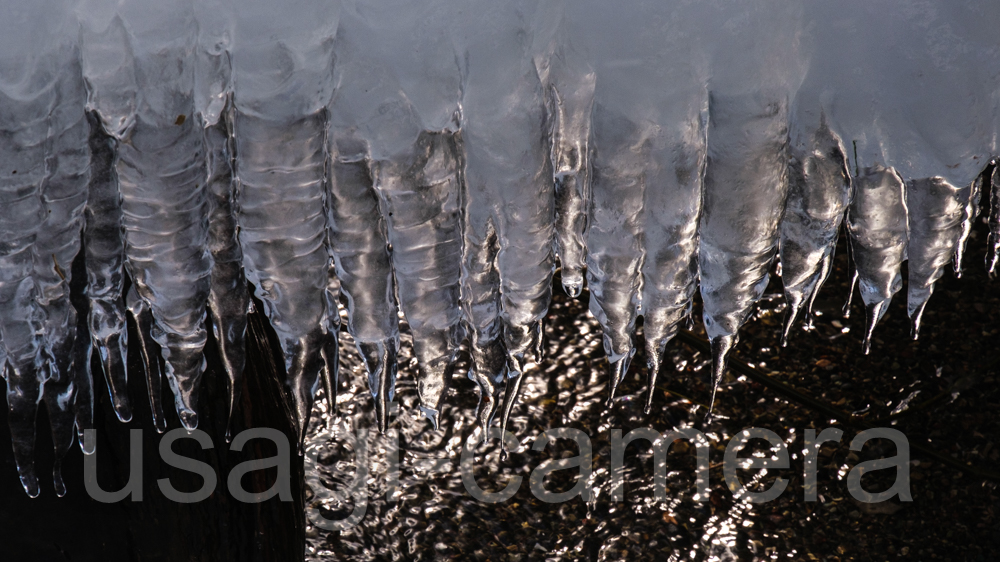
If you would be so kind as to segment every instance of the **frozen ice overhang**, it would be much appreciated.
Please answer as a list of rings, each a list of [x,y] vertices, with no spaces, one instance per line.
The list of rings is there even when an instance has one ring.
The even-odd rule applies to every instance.
[[[699,289],[714,353],[716,383],[779,253],[791,322],[811,305],[828,272],[841,225],[845,223],[869,320],[865,346],[887,303],[901,287],[900,264],[909,260],[908,309],[916,331],[935,282],[951,261],[960,272],[963,247],[990,181],[982,175],[998,152],[1000,53],[995,34],[1000,5],[985,0],[948,3],[787,1],[612,4],[596,0],[565,2],[344,1],[48,0],[9,6],[0,22],[0,236],[0,345],[20,477],[29,496],[39,493],[33,465],[35,410],[45,402],[59,457],[92,422],[90,354],[98,354],[120,419],[130,419],[123,359],[126,310],[137,320],[149,388],[158,388],[162,365],[180,421],[194,428],[209,326],[219,344],[231,389],[239,388],[250,286],[278,336],[301,439],[319,384],[336,393],[339,302],[345,302],[347,327],[364,361],[381,428],[385,428],[394,391],[401,312],[414,336],[421,410],[436,422],[461,344],[468,341],[484,427],[499,413],[504,426],[514,406],[522,372],[541,361],[541,328],[557,263],[567,292],[576,297],[586,282],[611,366],[611,395],[630,366],[637,318],[643,315],[650,382]],[[69,301],[70,269],[84,241],[89,312],[79,314]],[[1000,247],[1000,202],[993,174],[989,269]],[[156,428],[165,429],[159,392],[149,392]]]

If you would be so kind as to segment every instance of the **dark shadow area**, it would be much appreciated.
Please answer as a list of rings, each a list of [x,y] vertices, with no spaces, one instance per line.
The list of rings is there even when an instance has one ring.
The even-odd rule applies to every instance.
[[[277,456],[277,447],[268,439],[252,439],[239,452],[231,451],[225,437],[227,416],[228,382],[210,329],[205,353],[207,364],[199,400],[199,429],[209,434],[213,447],[203,450],[194,439],[180,438],[172,446],[176,454],[208,464],[218,479],[213,494],[203,501],[186,504],[171,501],[161,492],[157,480],[167,478],[179,492],[194,492],[205,485],[202,476],[164,464],[158,449],[163,437],[153,427],[138,345],[130,346],[128,360],[129,394],[134,416],[129,424],[119,423],[112,409],[107,384],[95,355],[91,368],[94,375],[94,422],[97,438],[97,482],[104,491],[118,491],[129,482],[130,430],[140,430],[142,437],[142,472],[131,476],[142,480],[142,501],[125,500],[109,505],[90,498],[85,488],[84,456],[75,444],[62,464],[68,494],[58,499],[51,484],[53,451],[44,404],[39,408],[36,435],[36,468],[42,488],[40,497],[30,500],[19,484],[11,446],[6,407],[0,413],[0,560],[61,561],[295,561],[304,557],[303,464],[295,449],[294,432],[283,397],[284,366],[274,359],[278,348],[274,334],[258,308],[250,317],[241,403],[235,412],[234,435],[248,428],[275,428],[288,437],[292,501],[281,501],[277,496],[257,504],[240,502],[231,495],[226,481],[233,468],[243,462]],[[276,481],[277,469],[271,468],[245,474],[241,484],[248,493],[266,492]],[[82,281],[86,276],[79,257],[74,264],[73,300],[82,316]],[[163,380],[164,411],[168,421],[168,431],[180,427],[167,386]],[[135,324],[129,321],[129,342],[138,342]]]

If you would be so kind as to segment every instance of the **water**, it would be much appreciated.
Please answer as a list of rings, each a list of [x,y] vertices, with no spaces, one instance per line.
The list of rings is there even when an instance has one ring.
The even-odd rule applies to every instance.
[[[345,379],[338,393],[338,414],[332,418],[323,402],[318,402],[306,445],[315,460],[306,467],[315,478],[308,481],[307,508],[331,520],[350,520],[357,525],[335,533],[315,527],[307,529],[308,560],[451,559],[576,559],[609,560],[655,556],[673,560],[716,560],[763,559],[767,549],[785,550],[780,540],[767,538],[768,518],[799,501],[798,490],[787,492],[781,506],[752,504],[725,491],[720,468],[723,451],[735,431],[764,410],[788,414],[788,404],[731,377],[719,392],[715,422],[703,424],[711,389],[712,357],[677,344],[668,345],[663,356],[668,365],[656,390],[646,387],[640,368],[629,371],[612,406],[607,409],[607,368],[599,322],[587,312],[585,301],[556,294],[546,321],[544,365],[530,366],[523,376],[521,407],[511,416],[509,429],[517,436],[506,461],[501,461],[497,438],[483,445],[476,415],[477,387],[462,376],[471,363],[463,352],[436,431],[417,409],[416,372],[409,330],[403,324],[396,398],[400,412],[383,436],[369,430],[364,450],[368,460],[360,497],[347,494],[358,473],[358,430],[375,427],[375,413],[367,395],[362,366],[346,340],[342,344]],[[661,465],[651,460],[650,444],[641,440],[626,450],[622,472],[612,474],[610,462],[612,430],[628,431],[651,427],[656,433],[672,428],[697,428],[706,434],[709,444],[711,491],[699,495],[692,446],[679,442]],[[529,492],[528,475],[546,461],[580,454],[572,441],[554,440],[543,453],[531,448],[543,431],[556,426],[578,429],[590,436],[593,448],[592,473],[576,482],[577,468],[556,472],[545,480],[545,489],[558,493],[582,486],[591,499],[572,498],[562,503],[543,503]],[[751,348],[767,340],[774,346],[783,306],[779,295],[771,293],[757,312]],[[463,447],[470,447],[475,483],[488,493],[499,493],[517,477],[521,479],[517,493],[500,503],[485,503],[470,495],[461,472]],[[667,501],[655,502],[656,475],[663,475]],[[775,428],[793,452],[797,431]],[[765,488],[789,470],[756,475]],[[617,475],[624,482],[624,504],[613,501]],[[643,413],[646,393],[656,393],[656,405],[648,415]],[[322,500],[314,491],[318,485],[341,495]],[[819,319],[824,341],[830,324]],[[762,423],[788,424],[788,417]],[[397,472],[392,470],[392,458],[398,459]]]

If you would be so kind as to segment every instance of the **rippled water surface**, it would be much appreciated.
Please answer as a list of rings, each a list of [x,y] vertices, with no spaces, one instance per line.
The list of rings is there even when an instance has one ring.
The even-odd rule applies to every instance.
[[[608,373],[598,324],[586,309],[586,291],[578,301],[556,294],[545,328],[545,359],[528,371],[510,426],[521,446],[501,463],[498,439],[475,447],[474,474],[479,485],[489,492],[501,491],[514,476],[522,479],[517,494],[495,505],[478,501],[467,492],[458,467],[463,444],[480,436],[475,424],[477,386],[466,378],[467,362],[456,370],[440,430],[435,431],[418,411],[411,343],[405,329],[396,399],[400,407],[387,435],[378,436],[362,367],[349,336],[341,338],[342,369],[338,416],[331,420],[324,400],[317,400],[308,446],[318,460],[312,473],[327,489],[346,491],[355,478],[356,447],[352,445],[351,428],[368,428],[367,507],[361,524],[340,532],[309,528],[307,554],[311,560],[468,559],[491,560],[859,560],[896,558],[919,552],[932,559],[959,548],[975,561],[991,539],[972,547],[957,538],[978,535],[977,528],[994,526],[995,485],[911,453],[913,503],[860,504],[847,493],[846,474],[859,460],[893,456],[893,444],[876,440],[857,453],[847,448],[856,431],[797,404],[731,371],[721,389],[713,422],[705,424],[711,366],[709,356],[674,340],[666,349],[677,372],[664,367],[651,415],[641,413],[646,387],[645,357],[639,351],[611,409],[606,408]],[[977,332],[975,341],[996,341],[998,325],[989,312],[998,298],[973,295],[969,283],[989,283],[977,268],[959,283],[949,278],[932,302],[929,326],[919,342],[909,342],[904,303],[895,303],[869,357],[860,353],[863,316],[857,302],[849,319],[840,314],[846,289],[846,258],[841,250],[835,273],[819,298],[811,331],[796,331],[787,349],[778,347],[784,303],[773,280],[736,355],[780,381],[873,423],[955,388],[955,395],[924,414],[884,422],[904,431],[910,439],[938,447],[941,439],[975,423],[975,436],[967,432],[941,451],[987,469],[997,429],[996,415],[961,408],[997,403],[990,370],[983,373],[956,326]],[[667,502],[655,502],[651,444],[641,438],[627,447],[624,466],[625,502],[612,502],[610,431],[617,428],[626,432],[646,426],[660,432],[691,426],[705,433],[711,444],[710,494],[703,502],[696,499],[694,448],[681,440],[671,448],[665,465]],[[785,441],[792,461],[789,470],[740,471],[743,483],[766,490],[779,476],[790,483],[778,500],[758,505],[733,496],[722,474],[723,453],[733,435],[751,426],[771,429]],[[594,468],[585,485],[592,491],[590,502],[577,497],[563,503],[544,503],[531,494],[528,483],[530,472],[546,460],[579,455],[574,442],[559,438],[537,453],[530,446],[544,430],[559,427],[577,428],[591,436]],[[819,502],[803,501],[802,431],[807,428],[844,428],[843,441],[826,445],[819,452]],[[354,500],[322,500],[307,492],[311,505],[329,519],[345,519],[355,508]],[[572,467],[545,478],[547,491],[571,490],[580,472]],[[891,470],[864,477],[863,484],[868,491],[884,491],[894,482]],[[957,516],[956,536],[936,537],[939,520]],[[398,438],[398,487],[392,485],[388,459]],[[772,456],[764,441],[753,440],[748,447],[755,456]],[[979,385],[979,396],[961,394],[968,384]]]
[[[307,553],[311,560],[451,559],[510,560],[603,560],[632,559],[693,560],[843,560],[906,556],[922,539],[933,545],[926,555],[949,551],[949,539],[934,539],[935,521],[955,511],[995,509],[994,484],[972,478],[911,453],[915,503],[860,504],[847,495],[846,474],[861,459],[892,456],[892,445],[875,441],[858,454],[847,449],[855,432],[735,374],[728,375],[716,406],[719,416],[705,425],[710,357],[676,341],[667,347],[676,372],[663,371],[652,414],[642,415],[646,359],[638,354],[612,408],[605,408],[608,376],[599,327],[586,308],[586,293],[577,301],[557,293],[546,324],[546,359],[528,371],[511,425],[522,446],[500,463],[498,439],[475,448],[475,478],[486,491],[500,491],[515,475],[523,478],[516,496],[494,505],[475,500],[463,486],[459,465],[462,444],[479,435],[475,426],[476,386],[464,376],[467,363],[457,368],[439,432],[419,414],[413,375],[417,367],[405,334],[396,399],[401,407],[386,436],[369,433],[368,505],[362,523],[341,533],[309,528]],[[847,279],[842,252],[836,272],[821,296],[811,332],[796,332],[787,350],[777,347],[784,304],[773,281],[737,353],[758,369],[828,403],[874,421],[947,390],[961,374],[975,372],[976,361],[956,343],[951,351],[940,349],[962,336],[947,328],[952,315],[966,313],[987,340],[999,327],[986,308],[997,301],[950,289],[969,287],[950,278],[932,306],[932,325],[920,342],[909,342],[903,304],[896,303],[870,357],[860,354],[861,315],[857,302],[850,318],[840,316]],[[309,446],[318,453],[318,477],[328,489],[347,490],[355,476],[355,447],[350,445],[349,427],[375,428],[374,416],[353,342],[341,340],[342,366],[339,413],[329,431],[325,401],[318,399]],[[654,501],[652,447],[641,439],[627,447],[624,466],[625,502],[611,502],[610,430],[650,427],[658,431],[692,426],[703,431],[711,443],[710,497],[696,502],[694,448],[677,441],[666,458],[667,502]],[[722,457],[732,435],[749,426],[769,428],[787,442],[791,469],[741,472],[743,482],[769,487],[778,476],[790,482],[779,500],[757,505],[733,497],[722,476]],[[544,503],[531,494],[527,478],[544,460],[579,455],[572,440],[554,440],[541,452],[530,450],[533,442],[546,428],[575,427],[591,436],[594,456],[590,502],[577,497],[564,503]],[[819,503],[802,500],[802,435],[805,427],[845,429],[840,447],[830,444],[819,450]],[[959,393],[939,412],[899,426],[911,439],[935,443],[959,430],[975,412],[961,412]],[[984,468],[983,440],[966,434],[950,450]],[[356,506],[352,500],[310,501],[328,519],[345,519]],[[579,472],[574,468],[553,473],[544,482],[549,491],[570,490]],[[390,492],[387,455],[399,438],[399,486]],[[882,491],[892,484],[892,472],[864,477],[866,490]],[[976,436],[996,435],[996,416],[982,411]],[[995,404],[996,392],[988,391],[971,400]],[[759,457],[768,449],[762,440],[749,443]],[[975,270],[966,277],[986,277]]]

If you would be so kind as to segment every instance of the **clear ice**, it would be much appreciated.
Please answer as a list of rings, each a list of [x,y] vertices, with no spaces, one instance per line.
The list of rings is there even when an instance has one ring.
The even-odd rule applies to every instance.
[[[331,255],[328,249],[328,108],[333,92],[333,41],[338,24],[339,4],[302,1],[279,4],[262,0],[251,0],[235,10],[232,48],[235,152],[239,236],[246,276],[277,334],[285,358],[286,382],[295,410],[300,442],[306,431],[315,393],[329,358],[323,352],[329,335],[327,316],[337,314],[327,296]]]
[[[990,232],[987,245],[987,268],[991,275],[995,274],[998,261],[1000,261],[1000,188],[995,187],[1000,185],[1000,165],[994,168],[992,183],[993,187],[990,202],[990,212],[988,220],[989,224]]]
[[[972,183],[960,188],[952,185],[939,176],[908,181],[906,188],[906,205],[908,213],[908,238],[907,242],[908,276],[907,308],[912,324],[912,338],[918,337],[922,314],[933,291],[934,283],[943,275],[945,267],[953,258],[960,242],[966,209],[962,202],[969,200],[969,193],[972,189]]]
[[[35,415],[42,400],[48,409],[55,452],[53,479],[57,495],[65,494],[59,463],[74,441],[77,366],[75,348],[77,314],[69,299],[71,265],[80,248],[90,170],[89,128],[84,109],[86,97],[76,36],[76,24],[69,2],[50,0],[28,9],[8,11],[0,25],[0,148],[3,159],[0,180],[0,336],[6,361],[0,367],[6,381],[11,435],[20,481],[30,497],[38,496],[39,488],[34,468]],[[23,41],[23,35],[47,38],[43,45]]]
[[[895,171],[876,165],[866,169],[854,179],[852,198],[847,217],[847,222],[852,255],[859,279],[858,287],[866,309],[866,325],[864,339],[864,353],[869,354],[873,329],[884,315],[890,300],[902,287],[901,266],[906,257],[908,233],[906,194],[903,181]]]
[[[808,323],[816,296],[832,270],[834,251],[850,196],[851,181],[842,141],[827,126],[825,115],[821,114],[819,126],[796,140],[790,148],[789,167],[789,193],[780,230],[780,261],[782,268],[782,278],[788,310],[782,336],[782,347],[786,344],[792,327],[804,311]]]
[[[133,300],[132,310],[147,307],[152,318],[150,336],[159,345],[164,367],[163,373],[174,396],[175,409],[183,427],[192,429],[198,426],[197,400],[205,362],[202,352],[208,338],[205,323],[213,259],[208,247],[208,221],[211,204],[206,183],[206,163],[204,137],[195,114],[195,51],[197,36],[192,2],[177,0],[169,2],[136,1],[122,6],[118,12],[132,60],[118,71],[134,73],[135,110],[125,118],[129,128],[115,133],[117,144],[116,166],[122,203],[126,266],[141,306]],[[158,391],[154,377],[150,377],[150,397]],[[150,352],[147,365],[155,361]]]
[[[204,131],[209,170],[208,184],[213,200],[209,229],[209,247],[212,253],[213,265],[208,305],[211,315],[213,334],[220,348],[223,364],[229,380],[229,407],[226,438],[230,438],[235,406],[239,399],[242,375],[245,364],[245,342],[249,296],[242,264],[242,251],[237,235],[233,163],[232,111],[224,111],[216,123],[207,125]]]
[[[227,384],[230,428],[241,388],[248,309],[259,302],[279,339],[299,434],[304,435],[320,383],[336,408],[341,299],[347,312],[346,327],[364,360],[380,430],[388,428],[402,324],[413,336],[420,410],[436,429],[464,346],[468,347],[484,439],[497,414],[506,429],[526,370],[542,361],[543,329],[556,269],[569,296],[586,295],[603,331],[611,403],[639,344],[646,348],[649,412],[668,344],[700,295],[713,354],[712,384],[722,381],[728,356],[762,294],[777,256],[789,308],[782,339],[809,310],[829,273],[842,226],[868,315],[863,350],[902,281],[901,265],[908,260],[908,309],[915,337],[934,285],[949,264],[960,275],[964,250],[980,212],[989,226],[987,269],[996,270],[1000,242],[1000,171],[984,174],[998,154],[1000,52],[995,47],[996,3],[966,1],[940,6],[906,2],[762,0],[749,8],[721,0],[613,5],[598,0],[469,2],[460,10],[449,0],[292,0],[43,0],[11,8],[0,22],[0,357],[19,476],[29,496],[40,493],[33,461],[36,411],[46,404],[58,460],[93,421],[92,354],[107,380],[116,415],[131,420],[125,360],[129,343],[139,347],[155,429],[167,430],[161,389],[164,376],[182,425],[196,427],[200,385]],[[209,326],[219,349],[226,380],[202,381]],[[73,262],[83,252],[87,301],[79,311],[69,301]],[[138,329],[138,341],[127,342],[126,310]],[[57,460],[53,475],[56,493],[65,493]]]
[[[123,235],[121,197],[116,169],[116,141],[102,130],[96,114],[90,113],[91,176],[89,186],[89,196],[85,215],[86,225],[83,236],[88,279],[87,290],[90,305],[88,323],[93,346],[87,348],[91,353],[95,348],[110,391],[113,407],[120,421],[129,421],[132,415],[127,393],[127,379],[126,360],[127,334],[125,312],[126,303],[123,299],[125,247]],[[89,372],[91,363],[89,352],[86,364],[80,367]]]

